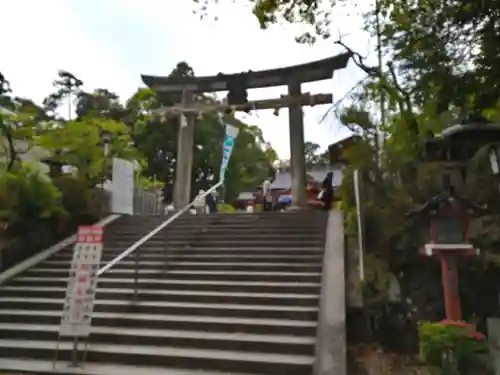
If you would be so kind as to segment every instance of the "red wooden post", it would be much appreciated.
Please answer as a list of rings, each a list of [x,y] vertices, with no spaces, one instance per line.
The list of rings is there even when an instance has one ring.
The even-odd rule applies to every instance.
[[[442,250],[440,254],[442,273],[442,281],[445,306],[446,319],[454,321],[459,321],[462,319],[461,306],[457,261],[456,255]]]

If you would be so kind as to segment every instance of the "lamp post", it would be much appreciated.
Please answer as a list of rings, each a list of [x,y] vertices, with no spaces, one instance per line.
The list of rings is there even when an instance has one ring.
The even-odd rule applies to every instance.
[[[104,181],[106,177],[107,165],[107,158],[109,154],[110,148],[112,141],[112,135],[109,131],[101,130],[101,143],[103,144],[104,158],[103,175],[101,178],[100,191],[101,189],[100,217],[103,217],[104,211]]]

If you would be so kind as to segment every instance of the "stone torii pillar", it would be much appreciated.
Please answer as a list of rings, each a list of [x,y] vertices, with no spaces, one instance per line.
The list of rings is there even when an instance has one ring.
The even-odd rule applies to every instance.
[[[292,205],[298,207],[303,207],[307,205],[307,184],[305,164],[304,145],[304,136],[303,113],[301,104],[294,104],[289,106],[289,127],[290,143],[291,165],[292,189]],[[301,82],[297,80],[289,82],[288,89],[288,96],[301,97]]]
[[[173,196],[174,206],[176,210],[180,210],[190,203],[192,166],[193,162],[193,155],[195,124],[196,117],[192,114],[180,114],[179,119],[178,144],[177,150],[175,178]],[[192,92],[183,89],[182,98],[182,106],[189,106],[192,104],[194,97]]]

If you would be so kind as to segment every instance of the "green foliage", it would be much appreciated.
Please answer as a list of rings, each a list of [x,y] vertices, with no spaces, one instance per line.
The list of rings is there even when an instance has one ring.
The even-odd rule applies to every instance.
[[[230,200],[236,197],[242,191],[255,188],[261,184],[264,179],[268,177],[270,167],[274,161],[275,153],[264,141],[261,130],[255,126],[249,126],[233,119],[232,123],[240,128],[229,163],[225,183],[226,194],[225,199]],[[216,143],[217,151],[214,152],[216,156],[212,169],[218,172],[222,155],[222,147],[223,137],[219,137],[220,141]]]
[[[369,254],[365,260],[365,279],[360,285],[365,306],[370,307],[376,307],[387,302],[390,285],[388,264],[381,259]]]
[[[65,175],[54,179],[54,186],[60,191],[62,198],[62,206],[66,212],[71,213],[71,215],[69,215],[62,220],[61,225],[64,231],[68,232],[76,229],[78,225],[89,224],[95,222],[98,218],[100,213],[100,209],[93,199],[92,192],[88,187],[87,181],[69,175]]]
[[[249,4],[253,5],[253,13],[262,29],[267,29],[268,27],[281,21],[309,26],[310,30],[297,38],[297,41],[304,43],[314,43],[318,37],[325,39],[330,38],[331,28],[331,19],[332,11],[348,3],[344,0],[300,0],[296,1],[280,0],[243,0],[237,2]],[[219,0],[192,0],[199,5],[202,17],[206,15],[209,8],[218,3]]]
[[[304,144],[304,155],[306,167],[310,168],[317,166],[328,166],[330,163],[329,157],[328,150],[321,152],[320,145],[315,143],[306,141]]]
[[[471,325],[461,322],[441,321],[443,322],[420,322],[419,327],[420,359],[426,365],[437,366],[449,374],[456,373],[455,370],[460,368],[464,363],[472,361],[476,358],[477,354],[488,352],[488,346],[487,342],[483,336],[475,331]]]
[[[54,222],[67,215],[67,211],[62,207],[61,194],[53,184],[42,174],[36,169],[29,165],[23,165],[20,169],[6,174],[0,178],[0,218],[6,225],[6,234],[10,237],[25,236],[30,235],[33,230],[44,222]]]
[[[136,180],[136,186],[149,191],[162,191],[164,187],[164,183],[161,181],[156,180],[142,176],[139,176]]]
[[[217,206],[218,212],[225,213],[232,213],[236,212],[236,210],[232,205],[223,203],[225,204],[218,204]]]
[[[129,128],[123,123],[107,119],[84,118],[80,120],[67,122],[64,126],[58,126],[45,130],[36,140],[37,144],[52,153],[51,160],[76,167],[80,176],[88,181],[89,186],[95,186],[108,171],[108,160],[114,157],[119,157],[131,160],[140,159],[140,155],[133,146]],[[108,131],[111,135],[112,142],[109,148],[109,154],[105,158],[101,137],[101,131]]]
[[[385,47],[392,50],[400,74],[403,78],[403,82],[416,104],[421,105],[427,102],[434,103],[435,113],[439,114],[456,107],[465,115],[474,112],[474,117],[485,109],[496,105],[499,91],[498,81],[491,68],[499,62],[498,45],[491,36],[499,31],[498,15],[499,5],[491,1],[477,5],[455,1],[443,3],[431,2],[380,0],[382,17],[381,30]],[[368,23],[373,25],[373,19],[367,18]]]

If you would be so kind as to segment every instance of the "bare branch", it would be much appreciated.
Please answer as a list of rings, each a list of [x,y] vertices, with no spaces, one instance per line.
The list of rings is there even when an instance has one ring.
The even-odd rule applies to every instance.
[[[418,133],[414,119],[412,107],[413,109],[410,93],[401,86],[398,80],[393,63],[391,62],[387,63],[390,78],[377,66],[369,66],[364,62],[365,58],[359,53],[355,51],[339,39],[334,43],[341,46],[350,54],[351,54],[353,62],[370,77],[377,79],[382,89],[386,91],[387,94],[395,100],[399,108],[401,116],[407,118],[410,123],[411,130],[416,134]]]

